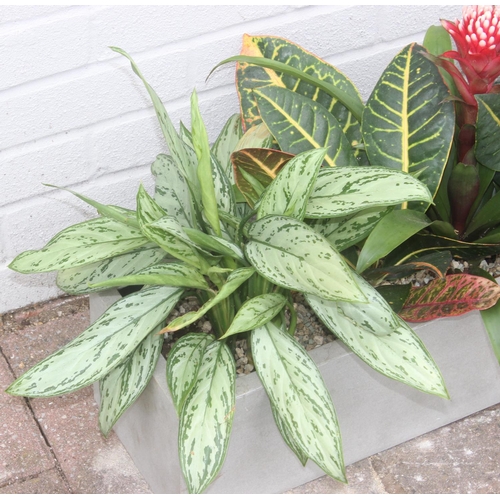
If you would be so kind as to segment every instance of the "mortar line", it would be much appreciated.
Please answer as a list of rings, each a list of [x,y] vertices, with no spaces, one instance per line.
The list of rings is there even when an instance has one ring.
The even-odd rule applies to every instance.
[[[33,479],[35,479],[43,474],[54,470],[55,469],[59,474],[59,469],[58,471],[56,467],[53,468],[44,470],[37,473],[26,476],[20,478],[7,480],[5,483],[1,483],[0,486],[0,494],[2,494],[1,489],[16,484],[22,484]],[[70,493],[72,493],[71,490]]]
[[[74,492],[53,450],[48,438],[45,433],[38,420],[32,407],[31,403],[27,397],[22,397],[44,441],[54,462],[54,466],[70,494],[74,494]],[[13,369],[7,357],[4,353],[0,345],[0,354],[5,360],[10,371],[14,378],[17,378]],[[25,480],[31,479],[32,477],[28,476]],[[34,477],[38,476],[41,472],[39,473],[32,476]],[[5,484],[7,485],[0,486],[2,487],[6,486],[10,483]]]

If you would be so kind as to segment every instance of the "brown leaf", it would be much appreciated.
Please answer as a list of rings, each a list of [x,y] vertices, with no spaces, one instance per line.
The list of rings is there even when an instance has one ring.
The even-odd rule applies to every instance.
[[[245,178],[241,171],[242,170],[254,177],[264,188],[268,186],[276,176],[279,171],[294,155],[277,150],[261,148],[247,148],[232,153],[231,160],[233,164],[234,174],[237,186],[250,205],[253,206],[254,202],[259,198],[259,195],[252,186],[250,182]]]

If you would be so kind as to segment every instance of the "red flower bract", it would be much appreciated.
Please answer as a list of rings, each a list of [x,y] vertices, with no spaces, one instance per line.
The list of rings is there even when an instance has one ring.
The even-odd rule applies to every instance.
[[[468,81],[470,94],[480,94],[489,92],[500,73],[500,7],[494,6],[469,6],[463,8],[463,19],[454,23],[444,20],[440,21],[456,43],[457,51],[447,51],[441,56],[456,60],[459,64]]]

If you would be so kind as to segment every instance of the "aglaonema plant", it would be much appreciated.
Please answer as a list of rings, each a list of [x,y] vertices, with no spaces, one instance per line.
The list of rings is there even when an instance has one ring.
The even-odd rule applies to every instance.
[[[139,285],[143,288],[118,300],[104,314],[74,340],[27,371],[7,389],[10,394],[28,397],[46,397],[69,393],[99,381],[101,399],[98,423],[106,436],[123,412],[133,403],[148,384],[162,349],[165,334],[182,333],[168,354],[166,377],[179,418],[179,461],[190,493],[200,493],[215,479],[225,460],[235,409],[236,370],[233,349],[235,339],[246,338],[255,368],[269,397],[276,424],[285,441],[303,464],[310,459],[334,479],[345,481],[340,431],[331,397],[313,360],[293,336],[296,322],[292,293],[301,293],[324,324],[374,370],[424,392],[447,398],[448,394],[437,366],[418,337],[370,284],[351,268],[334,244],[325,237],[321,222],[348,218],[361,212],[383,211],[404,203],[431,203],[433,197],[425,185],[406,172],[382,167],[370,169],[354,164],[354,155],[342,153],[343,143],[290,154],[276,176],[265,187],[251,175],[247,177],[252,192],[237,190],[231,160],[244,145],[246,154],[270,144],[267,131],[252,129],[242,135],[237,115],[231,118],[211,148],[194,91],[191,97],[191,130],[182,125],[178,133],[160,100],[127,53],[114,49],[129,59],[136,74],[142,79],[152,100],[170,155],[160,154],[151,167],[157,184],[152,198],[142,186],[138,189],[136,210],[101,204],[81,195],[76,195],[97,209],[100,217],[63,229],[41,249],[22,252],[9,267],[23,273],[58,271],[57,284],[69,294],[83,294],[108,288]],[[196,297],[200,308],[173,319],[168,319],[175,306],[188,297]],[[210,318],[213,334],[197,332],[194,323],[205,315]],[[320,168],[331,158],[347,158],[347,166]],[[277,165],[271,158],[260,158],[272,170]],[[319,225],[307,224],[305,220],[317,220]]]

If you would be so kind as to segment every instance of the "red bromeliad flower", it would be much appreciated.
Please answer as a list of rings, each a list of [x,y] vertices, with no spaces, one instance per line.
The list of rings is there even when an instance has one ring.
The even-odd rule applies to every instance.
[[[500,74],[500,7],[494,6],[469,6],[463,8],[463,19],[453,23],[443,19],[441,23],[455,41],[457,51],[448,51],[442,54],[440,60],[440,65],[452,75],[458,90],[466,104],[473,107],[476,113],[471,109],[465,118],[464,123],[474,123],[477,110],[477,103],[474,97],[475,94],[483,94],[498,90],[494,84],[496,79]],[[463,74],[452,63],[441,58],[455,59],[459,64]]]

